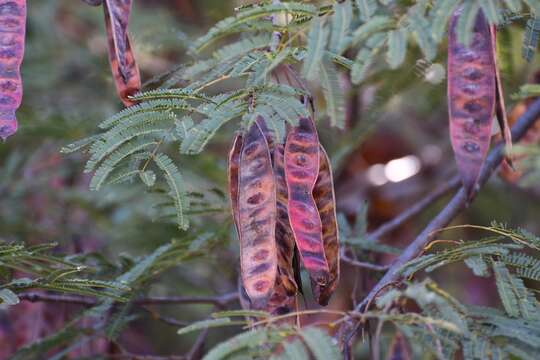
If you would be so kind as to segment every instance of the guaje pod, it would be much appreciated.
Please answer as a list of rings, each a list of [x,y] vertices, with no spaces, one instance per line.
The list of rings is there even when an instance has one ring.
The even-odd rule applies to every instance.
[[[286,140],[284,159],[288,191],[288,203],[290,223],[303,264],[310,275],[311,280],[316,284],[327,286],[329,278],[329,267],[325,256],[322,235],[322,226],[319,214],[313,195],[313,191],[319,172],[319,142],[315,126],[311,118],[301,118],[297,127],[293,128],[289,133]]]
[[[242,134],[237,134],[235,138],[231,149],[229,154],[228,163],[228,169],[229,191],[231,203],[233,218],[238,236],[240,235],[239,230],[239,219],[238,196],[239,190],[238,186],[239,176],[240,157],[242,146]]]
[[[326,285],[312,284],[315,298],[320,305],[327,305],[338,284],[340,269],[339,246],[339,238],[336,211],[336,205],[331,165],[327,154],[321,144],[320,149],[320,162],[319,173],[313,194],[320,215],[322,226],[322,232],[325,256],[330,270],[329,282]]]
[[[239,210],[239,233],[241,253],[241,271],[243,284],[254,308],[264,308],[272,292],[277,272],[277,252],[275,240],[276,214],[276,193],[275,182],[268,144],[259,126],[254,122],[250,127],[244,139],[240,157],[238,206]]]
[[[295,296],[298,290],[295,277],[293,261],[295,253],[295,240],[289,220],[288,207],[288,193],[287,184],[285,176],[284,163],[284,147],[281,143],[274,147],[274,170],[276,181],[276,198],[277,218],[275,235],[278,252],[278,276],[286,293],[291,296]]]
[[[21,103],[23,91],[20,69],[24,54],[25,40],[26,14],[26,0],[0,0],[0,138],[4,140],[15,133],[18,127],[15,113]]]
[[[132,2],[131,0],[105,0],[104,3],[105,22],[108,40],[109,55],[109,59],[113,76],[116,86],[117,92],[124,105],[129,106],[135,103],[128,97],[140,91],[141,85],[140,75],[131,46],[127,31]]]
[[[103,0],[81,0],[84,2],[92,6],[98,6],[102,4],[103,2]]]
[[[483,13],[479,11],[474,24],[472,43],[468,47],[458,42],[456,31],[456,25],[461,12],[459,8],[453,15],[450,23],[448,43],[448,99],[451,141],[459,171],[465,188],[470,196],[474,191],[481,169],[489,148],[496,98],[496,88],[494,52],[489,25]]]

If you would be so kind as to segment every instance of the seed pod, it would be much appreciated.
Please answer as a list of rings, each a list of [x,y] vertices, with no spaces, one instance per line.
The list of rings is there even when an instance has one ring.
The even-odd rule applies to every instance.
[[[272,292],[277,272],[277,252],[275,240],[276,214],[276,196],[275,181],[267,142],[259,126],[255,122],[251,126],[244,139],[240,158],[239,177],[239,187],[240,191],[238,195],[240,246],[241,250],[241,269],[243,284],[250,299],[255,308],[263,308]]]
[[[25,40],[26,12],[26,0],[0,0],[0,106],[0,138],[4,140],[15,133],[18,127],[15,113],[21,103],[23,91],[20,69],[24,54]]]
[[[105,0],[104,12],[105,14],[105,22],[108,39],[109,55],[109,59],[118,94],[123,103],[127,106],[134,104],[128,97],[139,91],[141,87],[140,75],[131,46],[127,31],[132,1],[130,0]]]
[[[239,173],[240,157],[242,146],[242,135],[238,134],[235,138],[231,149],[229,155],[228,168],[229,190],[230,197],[231,203],[231,207],[236,230],[239,237],[239,218],[238,197],[239,187],[238,189]]]
[[[461,13],[459,9],[452,17],[450,24],[448,44],[448,103],[449,107],[451,140],[458,168],[464,185],[470,197],[474,189],[489,147],[493,116],[495,111],[496,91],[494,52],[489,26],[482,11],[479,11],[475,20],[473,40],[469,48],[457,41],[456,26],[458,18]]]
[[[504,93],[502,87],[502,83],[499,70],[497,63],[496,44],[496,26],[491,24],[490,29],[491,40],[493,52],[493,56],[495,72],[496,88],[496,113],[502,137],[505,143],[506,151],[506,161],[511,168],[512,166],[512,137],[510,127],[508,122],[506,108],[504,98]]]
[[[325,285],[313,284],[314,295],[318,303],[322,305],[327,305],[329,300],[338,284],[340,270],[339,263],[339,241],[336,211],[336,205],[331,165],[327,154],[321,144],[320,149],[320,162],[319,173],[313,194],[320,215],[322,226],[322,232],[325,256],[330,270],[329,282]]]
[[[276,225],[276,241],[278,252],[278,275],[285,290],[288,295],[294,295],[298,292],[298,287],[296,283],[293,262],[295,251],[295,242],[294,235],[291,228],[288,211],[288,193],[287,184],[285,176],[284,163],[284,147],[281,143],[274,147],[274,171],[276,179],[277,220]]]
[[[300,118],[298,126],[288,134],[285,147],[285,171],[288,189],[288,203],[290,223],[302,261],[314,283],[324,286],[328,285],[329,269],[325,256],[322,235],[322,225],[318,210],[313,197],[313,191],[319,171],[319,142],[315,126],[311,118]]]
[[[389,349],[388,354],[386,360],[412,360],[412,353],[409,345],[407,341],[403,335],[399,331],[394,337]]]

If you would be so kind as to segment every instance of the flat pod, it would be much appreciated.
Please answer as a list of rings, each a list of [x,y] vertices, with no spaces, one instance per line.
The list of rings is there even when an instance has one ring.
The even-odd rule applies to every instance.
[[[328,284],[324,285],[313,284],[314,295],[318,303],[322,305],[327,305],[338,284],[340,270],[339,247],[339,238],[336,213],[336,205],[331,165],[327,154],[321,144],[320,149],[320,162],[319,173],[313,194],[320,215],[322,226],[322,232],[325,256],[330,270],[330,275]]]
[[[23,91],[20,69],[24,54],[25,40],[26,14],[26,0],[0,0],[0,138],[4,140],[15,133],[18,127],[15,113],[21,103]]]
[[[235,225],[238,236],[239,236],[239,214],[238,201],[239,185],[238,183],[239,179],[239,175],[240,157],[242,146],[242,135],[237,134],[234,140],[229,154],[228,161],[228,170],[229,190],[231,205],[232,212]]]
[[[461,13],[459,8],[452,17],[450,24],[448,44],[448,101],[449,107],[451,140],[458,168],[464,185],[469,195],[473,192],[482,166],[489,148],[493,116],[495,111],[496,93],[496,86],[494,52],[489,26],[482,11],[479,11],[475,20],[472,44],[468,47],[458,42],[456,31],[457,20]]]
[[[274,148],[274,170],[276,181],[276,204],[277,212],[276,233],[275,233],[278,252],[278,276],[287,294],[294,295],[298,292],[298,287],[295,280],[294,264],[295,246],[295,240],[290,223],[288,211],[288,191],[284,167],[284,146],[278,143]]]
[[[109,54],[109,60],[118,95],[122,101],[127,107],[135,103],[128,97],[139,91],[141,87],[140,75],[131,46],[127,31],[132,2],[131,0],[105,0],[104,3],[105,22],[108,40]]]
[[[319,172],[319,142],[315,126],[311,118],[301,118],[297,127],[291,130],[287,137],[284,156],[285,162],[285,172],[287,181],[289,217],[296,243],[304,266],[308,271],[313,282],[324,286],[328,283],[329,269],[324,250],[321,219],[313,195],[313,191]]]
[[[239,210],[239,224],[241,259],[241,270],[243,285],[252,303],[255,308],[264,308],[272,292],[277,272],[277,252],[275,240],[276,214],[276,195],[275,182],[268,144],[259,126],[254,122],[245,136],[240,157],[238,206]]]

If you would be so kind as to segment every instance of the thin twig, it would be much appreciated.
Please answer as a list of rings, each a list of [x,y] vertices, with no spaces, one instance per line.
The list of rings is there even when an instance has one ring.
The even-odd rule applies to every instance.
[[[387,270],[391,266],[387,265],[380,265],[367,262],[360,261],[353,259],[348,256],[347,256],[345,252],[340,253],[341,262],[342,261],[348,264],[356,267],[365,268],[377,271],[383,271]]]
[[[366,305],[374,299],[381,290],[391,283],[398,281],[401,277],[400,271],[404,264],[415,258],[420,254],[422,250],[432,239],[434,232],[448,225],[460,212],[466,208],[476,195],[480,187],[484,185],[501,162],[504,154],[504,143],[498,143],[490,152],[483,166],[478,182],[476,190],[469,198],[463,185],[447,204],[416,238],[403,252],[392,265],[388,271],[383,277],[372,289],[363,301],[354,309],[359,312],[367,310]],[[531,103],[527,110],[518,120],[512,128],[512,138],[515,142],[522,138],[530,127],[535,123],[540,114],[540,98]],[[350,330],[346,340],[346,345],[350,345],[355,333],[359,329],[359,324],[355,324]]]
[[[429,193],[423,198],[391,220],[385,223],[380,226],[366,237],[367,242],[374,242],[380,240],[380,238],[401,226],[412,218],[417,215],[445,195],[451,191],[458,189],[461,184],[460,177],[457,175],[453,177],[440,187]]]
[[[212,304],[219,308],[224,308],[228,304],[237,300],[239,295],[235,292],[217,296],[179,296],[157,297],[148,297],[134,300],[133,303],[137,305],[167,305],[190,304]],[[22,293],[18,295],[19,299],[31,302],[44,302],[67,303],[86,306],[93,306],[99,303],[99,300],[95,298],[67,295],[61,295],[41,293]]]

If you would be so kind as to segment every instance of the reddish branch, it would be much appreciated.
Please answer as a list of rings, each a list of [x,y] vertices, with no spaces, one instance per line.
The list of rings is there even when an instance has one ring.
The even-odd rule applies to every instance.
[[[435,232],[440,229],[448,225],[459,213],[465,209],[474,198],[480,189],[487,181],[502,161],[504,153],[504,144],[498,143],[490,152],[483,166],[476,189],[469,199],[467,196],[466,189],[462,186],[446,205],[393,263],[389,270],[377,284],[372,289],[363,301],[357,305],[355,311],[362,311],[367,310],[366,305],[371,303],[374,298],[385,288],[390,284],[394,283],[401,280],[401,270],[404,265],[418,256],[429,242],[431,241]],[[520,117],[512,128],[512,139],[517,142],[523,137],[529,128],[533,125],[540,115],[540,98],[530,104],[526,112]],[[347,358],[351,342],[355,334],[359,327],[358,323],[352,327],[350,331],[346,331],[345,347],[345,355]],[[450,183],[455,180],[453,178]]]

